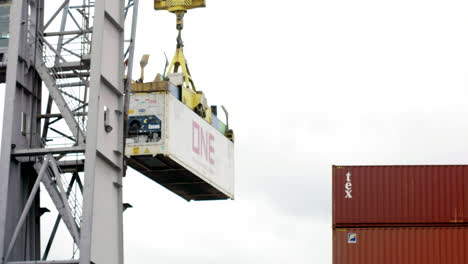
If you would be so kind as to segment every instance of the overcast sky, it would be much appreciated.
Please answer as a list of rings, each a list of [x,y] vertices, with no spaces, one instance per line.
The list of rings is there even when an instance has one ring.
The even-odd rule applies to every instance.
[[[430,1],[405,0],[389,1],[342,0],[320,1],[239,0],[235,1],[207,1],[208,8],[195,10],[186,14],[184,35],[186,56],[197,88],[204,91],[210,104],[224,104],[230,112],[231,124],[236,133],[236,201],[204,202],[186,202],[131,169],[125,181],[125,201],[135,207],[125,212],[125,255],[127,263],[202,264],[290,264],[331,263],[331,164],[359,165],[386,164],[466,164],[468,160],[468,86],[468,3],[460,0]],[[148,52],[152,56],[146,75],[150,79],[164,68],[164,51],[171,58],[175,49],[175,15],[152,11],[152,1],[141,1],[136,57]]]

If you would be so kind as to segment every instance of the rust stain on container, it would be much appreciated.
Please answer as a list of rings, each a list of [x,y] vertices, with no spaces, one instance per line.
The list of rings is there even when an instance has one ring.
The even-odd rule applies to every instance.
[[[429,226],[442,225],[468,225],[468,166],[462,165],[443,165],[441,166],[333,166],[333,223],[335,227],[343,227],[350,226],[354,227],[387,226],[406,226],[425,225]]]
[[[372,228],[342,229],[333,231],[333,264],[449,264],[464,264],[468,263],[468,228],[464,227],[455,228],[445,227],[436,228],[424,227],[419,228]]]

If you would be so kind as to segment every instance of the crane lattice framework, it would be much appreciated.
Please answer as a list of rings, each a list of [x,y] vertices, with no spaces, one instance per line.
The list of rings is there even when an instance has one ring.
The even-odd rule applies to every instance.
[[[0,74],[6,74],[5,104],[0,157],[0,263],[51,263],[110,264],[123,263],[122,196],[122,178],[125,172],[124,155],[124,141],[126,106],[129,82],[123,79],[131,80],[138,5],[138,0],[63,0],[59,1],[31,0],[12,0],[11,5],[9,43],[6,62],[0,64],[7,67]],[[41,207],[38,190],[41,182],[57,210],[58,214],[50,235],[44,252],[41,252],[40,216],[48,209]],[[49,260],[49,254],[60,222],[65,224],[76,246],[77,253],[68,260]],[[131,26],[130,35],[125,29],[126,20]]]

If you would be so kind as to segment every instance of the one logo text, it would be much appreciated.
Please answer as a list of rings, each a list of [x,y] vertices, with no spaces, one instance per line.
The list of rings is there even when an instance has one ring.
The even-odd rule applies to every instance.
[[[214,136],[209,132],[204,130],[197,122],[193,121],[192,124],[192,149],[194,153],[201,158],[204,159],[212,165],[215,165],[215,161],[214,157],[215,153],[214,144]]]

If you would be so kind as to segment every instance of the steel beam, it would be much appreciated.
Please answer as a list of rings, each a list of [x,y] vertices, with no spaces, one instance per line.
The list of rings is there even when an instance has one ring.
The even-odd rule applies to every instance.
[[[28,149],[24,149],[14,150],[11,155],[15,157],[26,157],[43,156],[49,154],[55,155],[56,154],[61,154],[80,153],[84,153],[85,151],[85,147],[83,146],[74,146],[76,147],[58,148],[48,148]]]
[[[88,83],[89,82],[74,82],[72,83],[60,84],[56,86],[60,88],[71,87],[84,86],[86,85],[87,87]],[[81,101],[81,99],[75,99],[76,97],[69,96],[72,98],[73,98],[78,101]]]
[[[60,223],[62,219],[61,215],[59,214],[58,214],[55,222],[50,236],[42,258],[43,261],[47,260],[51,247],[53,242]],[[70,194],[77,177],[79,177],[78,173],[74,173],[72,178],[67,189],[66,195],[67,197],[68,198]]]
[[[69,93],[65,92],[66,91],[61,90],[62,95],[64,95],[74,100],[80,104],[84,104],[85,102],[78,98],[74,96]],[[66,86],[68,85],[64,85],[61,87],[76,87],[76,85],[70,86],[71,85]]]
[[[39,170],[37,178],[35,183],[32,189],[28,199],[22,213],[14,230],[13,234],[6,252],[4,257],[4,261],[8,261],[9,258],[15,244],[16,240],[30,210],[33,203],[36,198],[37,191],[39,190],[40,183],[42,179],[46,172],[49,161],[49,157],[47,157],[44,161]]]
[[[69,128],[73,135],[77,140],[78,144],[83,144],[85,140],[85,134],[81,129],[77,121],[74,117],[73,113],[68,106],[62,94],[59,89],[58,89],[54,80],[45,66],[42,59],[38,53],[36,56],[36,69],[43,82],[45,83],[49,91],[49,93],[52,98],[62,114]]]
[[[19,261],[11,262],[7,262],[7,264],[78,264],[79,262],[79,260],[64,260],[60,261],[22,261],[24,262]]]
[[[44,38],[39,39],[54,53],[56,54],[56,58],[57,57],[63,61],[66,62],[65,58],[61,56],[59,52]],[[56,62],[55,62],[56,64],[58,63]],[[39,51],[38,53],[40,54]]]
[[[62,36],[69,35],[80,35],[88,33],[92,33],[94,31],[90,30],[76,30],[74,31],[65,31],[59,32],[61,31],[55,32],[50,32],[44,33],[44,37]]]
[[[58,76],[55,78],[60,79],[78,78],[82,77],[85,78],[85,77],[89,77],[89,72],[81,72],[75,71],[77,72],[67,73],[62,73]]]
[[[58,15],[64,8],[66,6],[68,6],[69,2],[69,0],[65,0],[61,5],[54,13],[45,25],[44,28],[44,30],[48,28],[48,27],[54,20]]]
[[[86,156],[83,201],[83,213],[81,231],[80,256],[80,264],[88,264],[92,261],[101,264],[123,264],[123,231],[122,218],[123,208],[121,187],[123,172],[123,160],[124,102],[123,97],[124,91],[123,72],[124,31],[124,0],[95,1],[95,9],[92,42],[90,88],[86,148]],[[106,121],[104,113],[106,108],[108,113]],[[111,130],[106,129],[106,124],[113,128]]]
[[[45,117],[45,118],[42,131],[42,140],[45,141],[47,137],[48,133],[50,119],[47,117]],[[48,99],[46,109],[46,115],[51,113],[52,109],[52,105],[53,101],[52,97],[48,96]],[[39,118],[41,118],[39,114],[38,117]],[[60,117],[62,117],[61,114]]]
[[[139,7],[139,0],[134,0],[132,5],[133,5],[132,25],[130,37],[130,42],[129,46],[125,55],[128,53],[127,74],[127,78],[125,83],[124,102],[124,119],[128,120],[129,103],[130,101],[131,83],[133,76],[134,48],[135,50],[137,27],[137,22]],[[126,121],[124,124],[124,137],[126,138],[128,134],[128,124]],[[123,175],[125,178],[127,171],[127,161],[128,160],[124,159],[124,171]],[[125,17],[127,16],[128,10],[130,7],[130,0],[129,0],[129,4],[125,11]],[[124,145],[123,149],[125,153],[125,142],[125,140],[123,143]]]
[[[79,23],[78,23],[76,19],[70,11],[69,14],[72,20],[77,27],[78,29],[82,31],[83,30]],[[90,43],[90,41],[88,37],[87,37],[85,33],[84,35],[76,35],[76,36],[71,38],[71,39],[75,39],[74,38],[79,36],[83,36],[84,39],[89,43]],[[64,44],[68,42],[67,40]],[[70,8],[72,8],[71,6]]]
[[[63,117],[62,114],[46,114],[42,115],[38,115],[38,118],[61,118]],[[87,116],[88,113],[78,112],[79,113],[74,113],[75,116]]]
[[[65,6],[63,7],[61,24],[60,29],[61,32],[65,31],[66,26],[67,22],[67,19],[69,11],[69,1],[66,1]],[[57,55],[55,59],[55,64],[59,63],[59,58],[60,60],[63,44],[63,35],[62,35],[60,36],[59,36],[57,44]]]
[[[75,243],[79,243],[80,232],[76,222],[72,215],[70,206],[62,183],[61,176],[54,158],[51,155],[49,159],[50,166],[52,169],[52,175],[50,172],[44,177],[42,179],[43,184],[60,214]],[[55,177],[55,181],[51,180]],[[38,165],[36,165],[37,170]]]
[[[60,170],[64,173],[74,173],[83,172],[84,170],[84,160],[69,160],[65,161],[59,161],[58,166],[59,164]]]
[[[83,58],[79,61],[63,62],[56,65],[55,69],[60,71],[55,74],[57,75],[56,77],[58,78],[62,72],[69,71],[73,71],[80,70],[80,71],[89,69],[89,58],[85,58],[87,57]]]
[[[61,136],[70,140],[71,141],[76,142],[76,139],[70,136],[66,135],[66,134],[51,127],[49,129],[55,133]]]
[[[16,225],[17,224],[37,176],[36,171],[27,163],[21,163],[11,157],[14,149],[38,148],[42,147],[40,135],[40,121],[37,117],[41,110],[41,81],[31,62],[34,62],[35,40],[37,36],[37,30],[42,30],[43,0],[28,1],[24,0],[13,0],[11,7],[9,23],[10,35],[7,60],[5,97],[4,95],[4,110],[3,129],[1,137],[0,162],[1,171],[0,176],[0,262],[3,262]],[[39,197],[36,196],[24,223],[24,227],[18,235],[17,242],[9,254],[12,261],[28,261],[40,258],[40,224],[38,220],[40,215]],[[21,133],[21,117],[25,118],[25,133]]]
[[[84,188],[80,177],[77,177],[76,180],[81,193],[83,194],[83,188]]]
[[[128,107],[128,95],[130,92],[130,87],[133,75],[134,52],[136,41],[137,25],[137,21],[139,4],[139,0],[134,0],[133,3],[134,8],[133,10],[132,21],[132,25],[130,38],[130,42],[128,50],[129,52],[128,56],[127,73],[127,77],[125,85],[126,102],[125,103],[125,113],[127,113]]]

